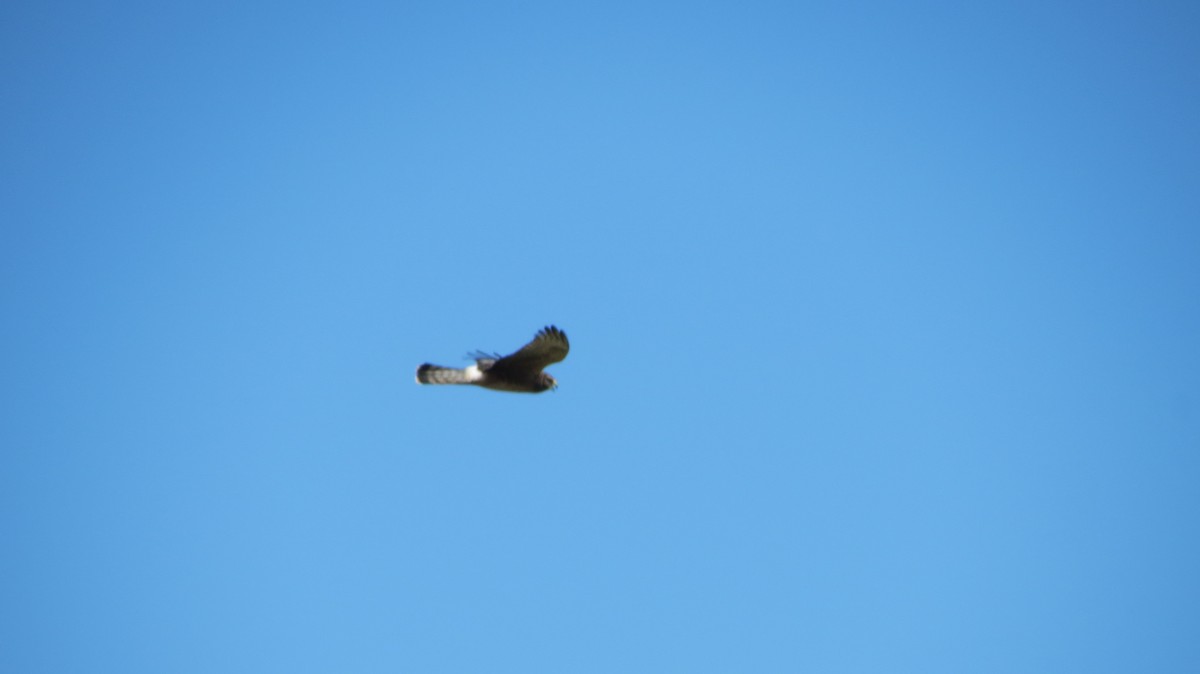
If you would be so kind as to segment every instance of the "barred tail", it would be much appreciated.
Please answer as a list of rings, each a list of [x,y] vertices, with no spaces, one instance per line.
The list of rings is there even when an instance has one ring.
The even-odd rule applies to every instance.
[[[443,367],[426,363],[419,366],[416,372],[416,382],[423,384],[471,384],[473,380],[468,370]]]

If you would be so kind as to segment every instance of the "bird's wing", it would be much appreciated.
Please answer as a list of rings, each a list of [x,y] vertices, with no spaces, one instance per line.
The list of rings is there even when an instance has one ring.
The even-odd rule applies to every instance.
[[[551,364],[562,361],[567,355],[569,350],[569,344],[566,334],[554,326],[549,326],[538,332],[532,341],[516,352],[497,361],[493,367],[506,369],[513,368],[528,368],[537,372]]]
[[[485,371],[489,369],[498,361],[503,357],[496,353],[488,353],[478,350],[468,354],[467,358],[475,361],[480,371]]]

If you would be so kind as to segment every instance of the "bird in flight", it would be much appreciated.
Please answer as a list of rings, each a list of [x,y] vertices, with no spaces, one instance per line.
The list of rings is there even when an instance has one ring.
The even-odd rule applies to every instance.
[[[476,364],[463,368],[449,368],[426,363],[419,366],[416,372],[416,381],[421,384],[469,384],[500,391],[538,393],[558,387],[556,379],[542,370],[549,365],[562,361],[570,350],[566,334],[554,326],[548,326],[537,333],[534,339],[516,352],[507,356],[477,352],[472,355]]]

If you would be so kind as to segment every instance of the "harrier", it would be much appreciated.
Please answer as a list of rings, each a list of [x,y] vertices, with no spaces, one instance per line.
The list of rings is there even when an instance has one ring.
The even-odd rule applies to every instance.
[[[537,393],[558,387],[556,379],[542,370],[549,365],[562,361],[568,353],[569,345],[566,334],[554,326],[548,326],[537,333],[532,341],[513,354],[506,356],[477,352],[473,355],[475,364],[465,368],[449,368],[426,363],[419,366],[416,372],[416,381],[421,384],[469,384],[500,391]]]

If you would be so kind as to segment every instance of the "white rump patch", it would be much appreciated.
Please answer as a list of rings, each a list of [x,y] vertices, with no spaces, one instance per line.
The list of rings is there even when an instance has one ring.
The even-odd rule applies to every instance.
[[[476,363],[463,369],[462,371],[466,382],[475,382],[482,379],[483,375]]]

